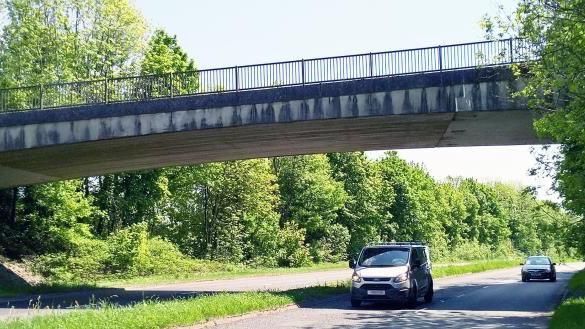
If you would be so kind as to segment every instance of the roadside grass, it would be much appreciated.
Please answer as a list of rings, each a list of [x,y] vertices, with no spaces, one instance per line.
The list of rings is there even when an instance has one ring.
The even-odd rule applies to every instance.
[[[469,274],[499,269],[510,268],[519,266],[520,259],[511,260],[513,259],[503,259],[501,260],[491,260],[472,262],[468,264],[451,266],[437,266],[433,267],[433,277],[438,278],[457,275]]]
[[[111,305],[102,305],[100,309],[84,310],[63,314],[40,316],[24,320],[15,320],[5,323],[5,329],[30,329],[34,328],[55,329],[65,329],[90,328],[95,329],[126,328],[132,329],[163,328],[201,323],[211,319],[244,314],[255,311],[277,309],[288,305],[301,303],[312,299],[334,294],[339,294],[347,291],[347,283],[337,283],[336,285],[305,288],[292,290],[284,292],[257,292],[235,293],[223,293],[187,299],[179,299],[165,302],[147,301],[136,304],[132,306],[118,307]]]
[[[195,281],[220,280],[261,275],[269,276],[273,276],[285,274],[306,273],[317,271],[321,271],[342,269],[348,266],[347,262],[338,262],[336,263],[321,263],[308,266],[292,268],[278,267],[279,268],[253,267],[238,267],[232,270],[228,271],[198,272],[189,272],[172,275],[159,275],[128,278],[115,278],[96,281],[95,285],[99,287],[108,287],[139,286],[153,284],[166,284]]]
[[[555,310],[550,323],[550,329],[580,329],[585,328],[585,271],[580,271],[572,277],[569,283],[569,298],[562,302],[560,306]]]

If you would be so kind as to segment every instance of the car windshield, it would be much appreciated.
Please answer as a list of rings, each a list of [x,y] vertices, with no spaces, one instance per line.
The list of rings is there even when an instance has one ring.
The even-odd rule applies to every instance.
[[[548,258],[544,257],[531,257],[526,260],[526,265],[550,265],[550,262]]]
[[[408,263],[409,253],[409,248],[402,248],[390,247],[386,248],[382,247],[375,248],[368,248],[363,251],[358,262],[358,266],[369,267],[380,267],[399,266],[403,266]]]

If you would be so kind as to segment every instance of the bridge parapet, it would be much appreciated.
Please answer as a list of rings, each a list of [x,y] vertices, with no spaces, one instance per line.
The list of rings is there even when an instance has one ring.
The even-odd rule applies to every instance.
[[[522,39],[499,40],[373,53],[290,61],[171,73],[166,74],[111,78],[98,80],[61,83],[0,89],[0,113],[14,111],[59,108],[112,103],[140,101],[191,95],[241,91],[289,86],[319,84],[328,82],[396,76],[467,69],[471,68],[508,65],[534,59],[534,53]]]

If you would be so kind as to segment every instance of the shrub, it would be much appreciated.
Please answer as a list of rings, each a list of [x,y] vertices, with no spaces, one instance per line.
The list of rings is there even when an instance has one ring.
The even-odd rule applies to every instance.
[[[295,223],[289,223],[280,231],[278,235],[279,244],[277,261],[279,266],[294,267],[298,267],[310,265],[311,261],[309,250],[304,243],[306,230],[298,227]]]

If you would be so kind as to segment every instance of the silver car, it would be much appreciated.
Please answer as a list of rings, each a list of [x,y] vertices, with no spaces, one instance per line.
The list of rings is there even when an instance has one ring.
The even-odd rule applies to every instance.
[[[556,263],[553,263],[549,256],[531,256],[526,259],[525,263],[521,263],[522,267],[521,272],[521,277],[523,282],[526,282],[532,279],[547,279],[553,282],[556,281],[556,269],[555,267]]]

